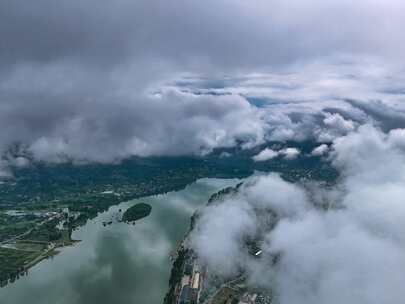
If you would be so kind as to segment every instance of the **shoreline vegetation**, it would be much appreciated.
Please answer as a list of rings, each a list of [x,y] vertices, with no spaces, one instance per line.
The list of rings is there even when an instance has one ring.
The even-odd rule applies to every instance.
[[[5,255],[10,256],[18,256],[22,253],[23,255],[24,263],[21,265],[9,270],[7,273],[3,271],[0,277],[0,287],[4,287],[11,283],[13,283],[17,280],[22,276],[28,275],[29,270],[41,262],[46,259],[52,258],[60,253],[61,248],[74,246],[82,240],[78,240],[70,239],[57,243],[45,244],[45,243],[25,241],[16,241],[15,247],[0,247],[0,255],[3,259]],[[18,246],[23,246],[26,248],[30,246],[35,248],[27,249],[18,249],[17,245]],[[37,246],[42,244],[43,248],[35,250],[36,249],[34,246]],[[10,258],[6,257],[2,262],[6,262]],[[47,247],[45,250],[45,245]]]
[[[126,223],[134,223],[138,220],[143,218],[149,216],[152,210],[152,207],[148,204],[142,203],[138,203],[128,208],[124,213],[122,217],[122,221]]]
[[[0,288],[4,287],[16,281],[22,276],[28,275],[30,269],[46,259],[54,257],[60,253],[59,249],[65,247],[73,246],[83,240],[74,240],[70,238],[73,231],[85,225],[87,221],[96,217],[101,213],[106,211],[112,206],[117,205],[123,202],[144,197],[160,195],[175,191],[181,191],[191,184],[196,180],[191,180],[181,185],[175,184],[171,189],[167,188],[141,196],[137,195],[120,201],[111,200],[115,203],[100,206],[95,213],[90,206],[85,206],[78,208],[73,207],[71,212],[76,216],[62,215],[67,220],[64,225],[65,228],[61,236],[61,244],[56,244],[52,243],[51,248],[47,249],[43,248],[39,250],[23,250],[26,252],[31,252],[31,255],[26,255],[22,258],[30,260],[21,264],[10,271],[4,271],[4,264],[8,259],[1,259],[5,254],[8,256],[12,255],[18,258],[18,255],[22,250],[11,247],[0,245]],[[152,208],[149,204],[140,203],[126,209],[134,211],[127,214],[128,220],[123,222],[132,223],[150,214]],[[16,244],[27,243],[34,243],[38,245],[49,246],[50,244],[44,241],[31,241],[27,239],[21,241],[18,237],[14,240]],[[55,230],[56,223],[57,221],[54,219],[49,221],[46,225],[40,224],[41,226],[45,226],[50,230]],[[25,239],[30,236],[36,228],[33,228],[31,232],[24,236]],[[55,231],[48,232],[49,235],[55,234]],[[109,192],[103,195],[112,196]],[[1,244],[8,243],[3,241]],[[10,253],[14,250],[14,254]]]
[[[74,246],[78,243],[82,241],[80,240],[72,240],[69,242],[65,242],[64,244],[58,245],[42,254],[37,258],[26,265],[26,271],[27,271],[33,267],[38,264],[42,261],[46,259],[51,258],[57,255],[61,252],[59,249],[66,247],[70,247]]]
[[[183,238],[177,247],[170,256],[170,258],[173,262],[168,286],[169,288],[163,300],[163,304],[174,304],[178,303],[178,300],[181,295],[182,287],[182,280],[187,264],[191,264],[196,262],[190,262],[190,260],[195,260],[195,255],[193,251],[187,244],[189,235],[195,227],[195,224],[198,218],[198,210],[190,217],[190,224],[188,229]],[[221,201],[225,197],[233,194],[237,192],[239,187],[244,183],[242,181],[235,186],[227,187],[216,192],[211,195],[207,202],[205,206],[209,206],[211,204],[216,201]]]

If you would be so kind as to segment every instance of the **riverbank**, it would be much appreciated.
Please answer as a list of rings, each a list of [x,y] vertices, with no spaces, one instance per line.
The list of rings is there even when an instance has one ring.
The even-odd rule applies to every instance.
[[[161,304],[167,291],[168,282],[170,278],[171,264],[168,257],[177,247],[190,227],[190,218],[196,210],[204,205],[212,194],[228,186],[237,184],[239,180],[207,179],[201,179],[182,190],[126,202],[111,207],[72,233],[72,239],[78,239],[83,240],[72,248],[61,249],[59,254],[53,258],[45,259],[30,270],[29,275],[21,278],[15,283],[0,289],[0,303],[25,304],[28,297],[31,304],[58,303],[62,293],[66,304],[77,304],[77,297],[84,298],[86,303],[100,303],[100,297],[106,303],[138,303]],[[138,203],[146,203],[153,207],[150,215],[137,221],[135,225],[129,225],[114,219],[120,214]],[[35,295],[38,288],[48,291],[39,298]],[[111,225],[103,226],[103,222],[113,220]]]
[[[0,278],[0,287],[4,287],[11,283],[13,283],[21,277],[27,275],[30,269],[45,259],[51,258],[59,253],[61,248],[74,246],[76,244],[80,242],[80,240],[74,240],[69,238],[69,240],[64,240],[57,243],[50,243],[30,241],[17,241],[14,243],[3,244],[0,248],[0,254],[1,260],[0,267],[2,270],[2,274]]]
[[[247,284],[245,275],[241,273],[234,277],[224,280],[217,276],[212,274],[210,269],[199,261],[198,255],[190,245],[190,235],[195,227],[199,216],[198,211],[191,216],[190,226],[177,250],[177,254],[173,255],[174,260],[169,281],[169,289],[164,299],[163,304],[176,304],[181,303],[204,304],[229,304],[233,303],[264,304],[269,304],[273,303],[273,298],[271,292],[261,290],[257,288],[253,288]],[[214,204],[219,204],[225,199],[237,194],[238,188],[243,184],[240,183],[235,186],[225,188],[211,195],[205,207]],[[257,257],[258,250],[253,250],[251,254]]]
[[[58,249],[75,246],[78,243],[82,241],[80,240],[70,240],[69,242],[65,242],[61,245],[57,245],[43,253],[38,257],[32,261],[30,262],[25,266],[27,271],[42,261],[42,260],[50,258],[55,256],[59,254],[61,252]]]

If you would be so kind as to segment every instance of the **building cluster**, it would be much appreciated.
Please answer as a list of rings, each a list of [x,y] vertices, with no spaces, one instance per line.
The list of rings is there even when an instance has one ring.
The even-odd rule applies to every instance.
[[[244,293],[246,294],[243,294],[238,303],[239,304],[256,304],[257,295],[256,293],[252,294],[248,293]]]
[[[178,299],[177,304],[195,304],[199,303],[200,293],[204,278],[204,272],[196,262],[194,258],[189,258],[184,265],[183,276],[181,282],[179,286],[179,295]]]
[[[174,288],[174,301],[169,303],[176,304],[263,304],[269,304],[273,303],[272,297],[270,291],[265,292],[262,290],[253,290],[247,286],[245,276],[241,275],[223,283],[219,286],[215,284],[213,286],[208,275],[208,268],[201,266],[198,262],[197,257],[193,250],[188,250],[183,257],[184,259],[179,269],[181,279],[177,283]],[[253,244],[249,251],[254,258],[262,258],[262,251],[258,244]]]

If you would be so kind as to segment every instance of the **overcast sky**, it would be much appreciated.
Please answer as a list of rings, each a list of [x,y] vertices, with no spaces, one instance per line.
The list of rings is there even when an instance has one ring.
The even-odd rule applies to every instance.
[[[402,1],[388,0],[337,1],[333,0],[291,1],[199,1],[103,0],[39,1],[0,0],[0,150],[3,156],[12,144],[19,143],[21,151],[29,151],[36,159],[55,162],[71,159],[80,162],[111,162],[135,155],[204,154],[219,146],[234,146],[238,141],[249,147],[271,140],[312,138],[320,142],[329,141],[350,131],[367,122],[378,123],[387,130],[404,126],[405,116],[401,102],[405,93],[402,55],[404,51],[405,6]],[[7,155],[0,163],[4,175],[9,164],[27,164],[24,160]]]

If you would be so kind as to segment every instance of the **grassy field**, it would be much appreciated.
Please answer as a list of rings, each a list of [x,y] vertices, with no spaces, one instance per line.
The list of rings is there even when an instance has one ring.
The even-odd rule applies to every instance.
[[[21,273],[29,262],[36,259],[41,255],[41,251],[33,251],[19,250],[8,248],[0,247],[0,277],[2,281],[8,278],[12,278],[18,275],[18,273]]]
[[[211,302],[213,304],[229,304],[238,303],[237,299],[235,296],[235,291],[227,287],[223,287],[214,297]]]
[[[20,250],[29,251],[40,251],[44,250],[47,246],[47,244],[43,243],[37,243],[25,241],[17,241],[15,245],[15,248]]]

